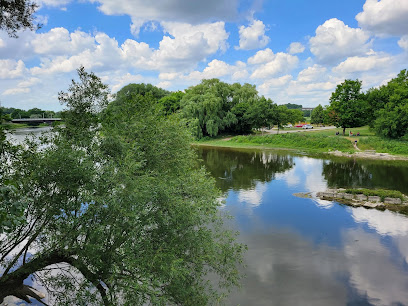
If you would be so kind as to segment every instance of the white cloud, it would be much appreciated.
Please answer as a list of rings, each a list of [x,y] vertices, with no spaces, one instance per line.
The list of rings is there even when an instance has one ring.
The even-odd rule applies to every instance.
[[[10,88],[12,89],[8,89],[3,92],[2,95],[14,95],[18,94],[25,93],[25,94],[30,92],[30,88]]]
[[[395,59],[390,56],[386,56],[372,55],[373,56],[362,57],[356,56],[348,58],[337,66],[338,67],[333,68],[333,72],[346,73],[346,74],[350,73],[368,71],[387,67],[392,66]]]
[[[265,47],[269,42],[269,37],[265,35],[265,26],[263,22],[259,20],[252,20],[251,24],[248,27],[242,26],[239,29],[239,33],[240,37],[239,42],[239,46],[235,47],[236,49],[249,50]]]
[[[164,82],[160,82],[156,84],[157,87],[165,89],[169,88],[172,84],[171,82],[167,81],[162,81]]]
[[[164,36],[160,44],[159,49],[155,51],[149,64],[152,68],[179,71],[194,67],[199,62],[205,60],[207,56],[213,54],[219,50],[225,51],[227,47],[226,41],[229,35],[225,30],[225,26],[224,22],[219,22],[197,25],[193,25],[181,23],[167,22],[161,24],[165,31],[173,37]]]
[[[248,59],[248,63],[252,65],[260,64],[269,62],[269,61],[273,60],[275,56],[272,50],[268,48],[266,48],[266,49],[258,51],[256,54]]]
[[[39,5],[45,5],[49,6],[58,7],[63,6],[73,1],[71,0],[38,0],[35,2]]]
[[[335,18],[326,21],[316,29],[316,35],[309,40],[311,52],[314,54],[319,62],[327,64],[333,64],[347,57],[365,54],[370,48],[370,43],[368,42],[369,35],[361,29],[357,28],[350,28],[341,21]]]
[[[180,76],[180,74],[176,72],[172,73],[160,73],[159,75],[159,79],[164,80],[173,80]]]
[[[5,59],[7,60],[0,60],[0,79],[12,79],[20,77],[26,72],[26,68],[24,62],[21,60],[17,61],[13,60],[9,60]]]
[[[406,51],[408,51],[408,35],[405,36],[404,36],[398,41],[398,45],[403,49]]]
[[[76,31],[70,34],[67,29],[59,27],[61,28],[52,28],[49,32],[41,34],[37,34],[35,38],[31,43],[35,52],[39,54],[46,54],[47,56],[58,55],[69,55],[77,53],[82,51],[86,49],[93,49],[95,41],[93,37],[85,33],[80,31]]]
[[[112,92],[114,93],[118,91],[123,87],[131,83],[139,83],[143,80],[143,76],[141,75],[135,75],[128,73],[126,73],[126,74],[117,78],[110,78],[109,82],[114,84],[114,86],[112,86]]]
[[[292,76],[290,75],[285,75],[281,77],[269,79],[263,83],[259,86],[258,87],[259,90],[263,92],[267,92],[267,90],[271,88],[275,88],[282,87],[286,85],[292,80]]]
[[[226,20],[231,20],[238,15],[238,10],[239,0],[215,0],[199,1],[169,0],[148,1],[140,0],[89,0],[91,3],[100,3],[99,10],[108,15],[127,15],[131,16],[134,23],[138,20],[138,24],[143,21],[155,20],[158,21],[169,21],[186,22],[192,24],[197,24],[211,21]],[[57,1],[55,0],[46,0],[49,1]]]
[[[297,81],[307,83],[314,82],[320,80],[324,77],[325,77],[325,73],[327,72],[327,68],[323,66],[315,64],[311,67],[309,67],[303,70],[298,74]]]
[[[298,65],[298,57],[285,53],[280,52],[273,56],[273,57],[270,61],[265,64],[261,65],[255,69],[250,78],[266,79],[265,78],[273,77],[279,74],[283,73],[287,73]]]
[[[218,60],[212,60],[208,65],[202,72],[196,71],[191,72],[186,78],[188,80],[197,80],[215,78],[220,78],[226,76],[231,76],[236,79],[246,77],[248,73],[246,72],[245,67],[245,63],[238,62],[236,66],[228,64],[222,61]]]
[[[373,32],[378,35],[394,35],[399,36],[408,34],[408,0],[367,0],[363,7],[363,12],[361,12],[355,17],[361,27],[365,29]]]
[[[305,48],[300,42],[294,42],[292,43],[291,43],[288,49],[288,53],[292,54],[296,54],[304,52]]]

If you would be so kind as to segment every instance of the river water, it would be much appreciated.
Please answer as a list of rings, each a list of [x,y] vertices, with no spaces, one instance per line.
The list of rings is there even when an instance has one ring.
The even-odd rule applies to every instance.
[[[246,275],[241,290],[234,290],[225,304],[229,305],[408,305],[408,220],[406,216],[391,212],[344,206],[335,202],[295,197],[293,193],[323,191],[330,187],[360,187],[394,189],[408,194],[408,162],[375,161],[335,158],[309,157],[284,151],[211,148],[196,148],[201,161],[216,180],[217,185],[224,195],[222,209],[235,217],[227,225],[240,232],[239,240],[249,246],[245,256],[246,267],[241,270]],[[10,135],[16,142],[21,142],[29,132],[20,130]],[[49,128],[31,130],[38,136]]]
[[[406,216],[391,212],[344,206],[335,202],[294,197],[292,193],[324,191],[327,187],[362,187],[395,189],[408,194],[408,162],[384,162],[364,160],[315,158],[289,154],[285,152],[206,148],[198,148],[198,152],[203,163],[215,178],[218,186],[223,191],[225,202],[223,209],[236,218],[229,225],[240,232],[240,240],[248,245],[243,272],[247,275],[240,291],[234,291],[228,301],[227,305],[408,305],[408,220]]]

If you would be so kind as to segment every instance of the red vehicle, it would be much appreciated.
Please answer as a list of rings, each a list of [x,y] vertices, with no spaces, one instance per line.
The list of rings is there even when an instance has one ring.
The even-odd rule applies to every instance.
[[[296,125],[295,127],[303,127],[303,124],[298,124],[300,125]]]

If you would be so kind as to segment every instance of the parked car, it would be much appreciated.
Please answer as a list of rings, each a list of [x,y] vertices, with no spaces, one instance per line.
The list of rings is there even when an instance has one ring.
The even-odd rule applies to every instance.
[[[296,125],[295,127],[303,127],[303,125],[301,123],[300,125]]]
[[[306,124],[301,127],[304,129],[313,129],[313,126],[309,125],[310,124]]]
[[[294,126],[292,124],[288,124],[283,126],[286,128],[291,128]]]

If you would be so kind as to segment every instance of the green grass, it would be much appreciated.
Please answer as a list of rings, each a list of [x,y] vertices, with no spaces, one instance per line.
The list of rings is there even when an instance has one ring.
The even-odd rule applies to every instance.
[[[329,150],[349,151],[353,151],[352,143],[347,139],[340,137],[331,137],[323,135],[315,135],[311,133],[286,133],[288,134],[270,135],[266,135],[262,136],[258,135],[240,136],[233,137],[229,140],[225,141],[221,140],[205,141],[204,144],[213,145],[237,147],[261,147],[280,148],[301,149],[305,149],[314,151],[325,152]],[[201,145],[204,142],[200,141]]]
[[[358,147],[363,150],[374,150],[378,152],[394,154],[403,155],[408,155],[408,141],[398,140],[385,139],[375,136],[370,137],[366,137],[359,139]]]
[[[229,147],[244,147],[242,148],[256,147],[290,149],[305,150],[318,152],[339,151],[352,153],[356,151],[353,146],[354,139],[358,141],[358,148],[363,151],[368,150],[374,150],[379,153],[386,153],[398,155],[408,155],[408,141],[400,140],[388,140],[375,136],[374,132],[370,130],[368,126],[358,128],[346,129],[346,135],[342,137],[342,128],[336,128],[325,130],[310,130],[303,132],[304,130],[294,133],[284,133],[298,128],[288,128],[281,130],[280,134],[263,134],[255,133],[251,135],[243,136],[237,136],[225,135],[214,138],[207,137],[195,142],[195,144]],[[355,135],[360,132],[360,136],[349,136],[349,130]],[[231,140],[222,140],[227,137],[231,137]],[[336,135],[337,131],[341,135]]]
[[[30,127],[29,126],[28,124],[16,123],[3,123],[2,122],[1,127],[5,129],[12,130],[17,129]]]
[[[376,189],[366,189],[362,188],[360,189],[346,189],[345,193],[358,194],[363,194],[367,196],[379,196],[383,202],[386,197],[395,198],[400,198],[403,202],[404,200],[404,195],[399,191],[394,190]]]

